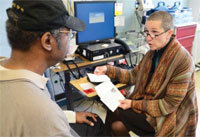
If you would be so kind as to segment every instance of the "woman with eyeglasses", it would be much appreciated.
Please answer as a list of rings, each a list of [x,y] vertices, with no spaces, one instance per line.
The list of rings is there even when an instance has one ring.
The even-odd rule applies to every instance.
[[[195,130],[196,130],[198,114],[197,99],[195,91],[195,77],[194,79],[195,68],[191,56],[185,48],[178,42],[173,33],[173,17],[168,13],[161,10],[150,15],[145,24],[144,36],[150,48],[150,49],[146,54],[138,65],[130,71],[122,69],[109,65],[97,67],[94,72],[97,75],[106,74],[111,78],[130,85],[136,85],[133,92],[126,100],[120,100],[119,108],[113,113],[108,110],[106,121],[106,135],[123,136],[129,136],[129,130],[140,136],[157,136],[161,137],[184,136],[195,136]]]

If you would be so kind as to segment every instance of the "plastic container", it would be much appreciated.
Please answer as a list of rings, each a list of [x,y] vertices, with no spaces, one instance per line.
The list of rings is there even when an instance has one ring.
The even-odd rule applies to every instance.
[[[178,1],[174,2],[174,5],[170,8],[167,10],[172,11],[176,11],[181,9],[181,5],[180,1]]]
[[[157,11],[165,11],[169,13],[173,16],[174,20],[174,24],[177,25],[188,23],[192,22],[193,20],[192,12],[191,8],[185,7],[182,8],[181,5],[180,1],[176,1],[175,3],[174,1],[174,5],[170,8],[168,8],[165,6],[165,2],[158,2],[158,3],[157,7],[148,11],[147,11],[146,15],[148,16],[154,12]]]
[[[173,16],[174,20],[174,24],[180,24],[181,23],[182,15],[180,8],[181,10],[181,3],[178,1],[174,2],[174,5],[170,8],[168,9],[168,13],[169,13]]]
[[[184,23],[188,23],[193,21],[192,11],[191,8],[185,7],[184,6],[181,10],[182,14],[183,18],[184,16],[183,21]]]
[[[154,12],[159,11],[168,11],[168,9],[165,5],[165,2],[158,2],[158,3],[157,7],[148,11],[147,11],[146,15],[148,16]]]

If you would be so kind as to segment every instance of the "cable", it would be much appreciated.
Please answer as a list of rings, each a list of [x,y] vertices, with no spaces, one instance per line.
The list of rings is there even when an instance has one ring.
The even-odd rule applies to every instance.
[[[75,79],[79,79],[84,76],[82,75],[78,66],[73,60],[70,61],[63,61],[63,62],[67,67],[68,69]],[[70,67],[69,68],[68,62],[71,62],[75,65],[78,72],[79,76],[76,76]]]
[[[129,55],[129,59],[132,69],[134,67],[132,61],[132,57],[130,53]]]
[[[77,79],[79,78],[73,73],[73,72],[69,66],[68,64],[65,64],[70,72],[76,80]]]
[[[128,67],[128,70],[130,68],[134,68],[135,65],[133,65],[132,61],[131,57],[132,58],[131,54],[133,53],[128,53],[129,57],[130,65],[131,65],[130,67],[126,57],[127,53],[125,56],[124,54],[124,58]]]
[[[128,65],[128,62],[126,58],[126,57],[125,53],[123,56],[125,60],[127,65]]]
[[[77,70],[79,74],[79,78],[84,76],[82,75],[78,66],[75,62],[76,61],[72,60],[73,64],[75,65]]]
[[[141,28],[142,26],[141,20],[142,22],[142,20],[138,13],[137,9],[136,11],[136,15],[138,22],[140,26]]]
[[[61,87],[63,91],[64,93],[65,91],[64,84],[63,80],[64,81],[62,77],[59,72],[56,72],[56,73],[59,77],[59,82]]]

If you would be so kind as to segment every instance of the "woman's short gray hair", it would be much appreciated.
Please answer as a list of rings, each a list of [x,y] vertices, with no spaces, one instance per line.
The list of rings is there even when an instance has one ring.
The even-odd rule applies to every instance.
[[[173,16],[167,12],[163,11],[157,11],[153,13],[148,17],[147,21],[158,21],[158,20],[162,22],[161,25],[162,28],[166,31],[166,30],[173,29],[174,24],[173,23]]]

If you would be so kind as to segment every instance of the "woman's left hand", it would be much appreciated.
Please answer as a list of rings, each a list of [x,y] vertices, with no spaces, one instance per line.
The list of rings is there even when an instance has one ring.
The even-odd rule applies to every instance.
[[[119,101],[120,103],[119,107],[123,109],[124,110],[131,108],[131,104],[132,100],[128,99],[124,99],[126,100],[121,100]]]

